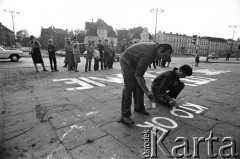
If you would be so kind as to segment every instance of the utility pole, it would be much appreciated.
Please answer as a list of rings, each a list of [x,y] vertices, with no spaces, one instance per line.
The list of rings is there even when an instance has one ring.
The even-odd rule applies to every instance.
[[[16,48],[16,38],[15,34],[14,21],[13,14],[19,14],[21,13],[11,10],[7,10],[5,9],[2,11],[6,12],[11,13],[12,17],[13,30],[14,34],[14,42]]]
[[[230,49],[230,57],[232,52],[233,46],[233,44],[235,32],[236,27],[240,27],[239,25],[233,25],[228,27],[232,28],[233,27],[234,28],[233,33],[232,41]]]
[[[154,13],[155,11],[156,13],[156,17],[155,30],[155,43],[156,41],[156,37],[157,23],[157,17],[158,13],[161,13],[165,11],[162,9],[157,9],[159,8],[155,9],[151,9],[150,11]]]

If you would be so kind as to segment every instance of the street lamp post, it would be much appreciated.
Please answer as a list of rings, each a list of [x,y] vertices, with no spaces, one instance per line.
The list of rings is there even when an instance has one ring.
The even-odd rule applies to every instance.
[[[234,28],[233,33],[232,41],[230,49],[230,56],[231,56],[233,45],[234,38],[235,32],[236,27],[240,27],[239,25],[231,25],[233,26],[228,26],[232,28],[233,27]]]
[[[156,36],[157,22],[157,14],[160,13],[164,12],[164,10],[162,9],[157,9],[159,8],[155,9],[151,9],[150,11],[154,13],[155,11],[156,13],[156,18],[155,31],[155,43],[156,41]]]
[[[10,13],[11,13],[12,17],[13,30],[14,34],[14,42],[16,48],[16,38],[15,34],[14,21],[13,14],[20,14],[20,13],[12,10],[8,10],[4,9],[3,11]]]

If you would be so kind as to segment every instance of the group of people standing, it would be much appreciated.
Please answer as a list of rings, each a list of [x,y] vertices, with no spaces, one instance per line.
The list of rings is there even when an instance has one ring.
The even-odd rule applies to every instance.
[[[115,52],[116,50],[114,46],[114,42],[112,41],[108,44],[108,39],[105,39],[103,45],[101,40],[99,40],[97,45],[95,45],[95,42],[89,40],[87,45],[86,48],[86,55],[85,72],[91,71],[92,60],[94,57],[94,71],[100,70],[99,69],[99,62],[100,64],[101,70],[105,69],[105,70],[113,68],[113,64],[115,56]],[[65,66],[70,71],[75,70],[73,71],[78,72],[78,65],[81,61],[80,54],[81,56],[80,49],[80,44],[77,40],[76,37],[73,37],[72,42],[68,37],[65,41],[65,46],[64,48],[66,53],[64,62],[65,64],[64,68]],[[30,49],[30,54],[32,57],[34,65],[36,69],[36,72],[38,72],[37,64],[39,63],[43,66],[43,71],[47,71],[44,65],[44,61],[43,61],[40,49],[41,47],[40,43],[36,40],[34,36],[30,36],[30,43],[29,41]],[[53,43],[53,42],[52,38],[47,41],[48,45],[48,49],[50,65],[52,72],[59,71],[57,68],[57,63],[55,54],[56,50],[56,48]]]
[[[99,62],[101,66],[101,70],[106,69],[112,69],[113,67],[113,63],[115,55],[115,49],[114,44],[112,41],[109,45],[108,40],[109,39],[105,39],[103,45],[101,40],[99,40],[97,45],[95,45],[95,42],[89,40],[87,45],[86,48],[85,54],[86,58],[85,68],[85,72],[91,71],[92,64],[92,60],[94,57],[94,71],[97,71],[99,68]],[[71,43],[69,39],[66,40],[65,50],[66,52],[65,61],[64,61],[69,71],[74,70],[76,71],[74,72],[78,72],[78,63],[82,62],[81,61],[80,58],[80,47],[78,42],[76,41],[76,37],[74,37],[72,42]]]

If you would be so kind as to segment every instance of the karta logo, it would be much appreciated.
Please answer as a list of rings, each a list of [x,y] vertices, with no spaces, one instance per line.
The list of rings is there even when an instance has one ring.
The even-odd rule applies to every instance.
[[[143,132],[144,147],[143,152],[142,154],[144,158],[158,158],[157,149],[158,148],[160,149],[163,154],[167,157],[172,158],[176,157],[177,158],[187,157],[188,158],[199,158],[201,154],[199,156],[199,144],[202,142],[207,143],[206,149],[207,149],[208,156],[212,158],[216,158],[219,154],[222,158],[236,157],[236,159],[239,155],[236,151],[237,147],[236,142],[232,137],[225,137],[221,140],[220,140],[216,137],[213,136],[213,132],[211,130],[208,137],[207,138],[203,137],[192,137],[192,141],[193,145],[192,150],[193,150],[192,155],[189,151],[189,141],[187,138],[183,137],[177,137],[175,140],[176,145],[172,147],[173,148],[169,151],[165,145],[163,143],[170,131],[165,129],[159,130],[159,127],[153,127],[152,130],[147,130]],[[213,142],[220,142],[218,141],[222,142],[222,146],[218,149],[218,152],[213,152]],[[184,153],[179,153],[179,152],[182,148],[183,152]],[[162,131],[161,135],[157,132]]]

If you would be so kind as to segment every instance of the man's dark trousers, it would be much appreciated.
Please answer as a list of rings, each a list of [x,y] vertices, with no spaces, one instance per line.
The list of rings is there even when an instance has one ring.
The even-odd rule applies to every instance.
[[[100,60],[99,58],[101,65],[101,70],[103,70],[104,66],[104,55],[102,51],[98,51],[100,52]]]
[[[49,53],[49,58],[50,62],[51,70],[55,70],[56,72],[57,68],[57,65],[55,53]],[[54,68],[53,66],[52,62],[53,64],[54,62]]]
[[[94,58],[94,69],[96,72],[99,68],[99,59],[98,58]]]
[[[124,85],[122,95],[122,104],[121,102],[122,107],[121,109],[122,113],[122,117],[127,117],[131,116],[131,110],[132,98],[132,94],[133,92],[134,104],[134,109],[137,110],[145,110],[144,103],[144,93],[143,91],[137,82],[136,78],[135,77],[135,69],[137,69],[130,66],[121,58],[120,61],[121,68],[124,81]]]
[[[103,57],[104,55],[103,59],[104,69],[107,69],[109,67],[108,64],[108,55],[109,53],[108,52],[104,52],[104,53]]]

